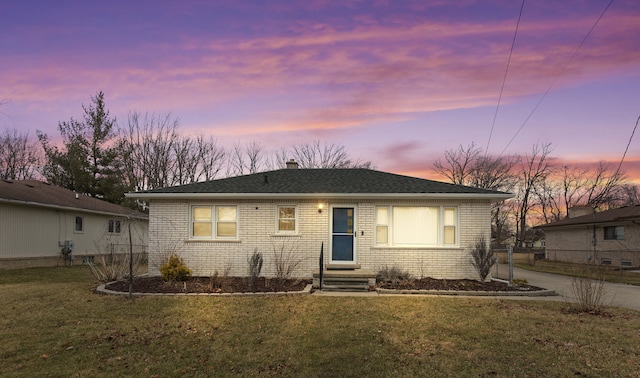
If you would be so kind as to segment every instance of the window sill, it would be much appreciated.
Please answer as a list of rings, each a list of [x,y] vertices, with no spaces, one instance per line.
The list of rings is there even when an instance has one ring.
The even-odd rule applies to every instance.
[[[440,250],[444,249],[451,250],[464,250],[459,246],[374,246],[370,248],[373,250]]]
[[[271,237],[299,237],[303,236],[299,233],[275,233],[277,234],[272,234]]]
[[[187,243],[241,243],[241,240],[237,239],[188,239],[183,242]]]

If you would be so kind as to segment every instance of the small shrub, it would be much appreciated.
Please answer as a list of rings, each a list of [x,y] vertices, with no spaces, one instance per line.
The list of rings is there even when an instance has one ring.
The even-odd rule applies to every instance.
[[[161,276],[164,281],[186,281],[192,275],[192,271],[186,266],[182,258],[175,254],[171,254],[168,258],[165,264],[160,268]]]
[[[606,274],[605,269],[594,266],[583,276],[573,276],[571,282],[572,293],[576,301],[577,311],[581,312],[600,313],[604,306],[604,300],[606,295],[605,284],[605,280]]]
[[[104,255],[100,256],[100,263],[96,264],[93,262],[89,263],[89,267],[92,275],[100,282],[104,283],[116,281],[121,281],[129,278],[129,272],[130,268],[129,264],[130,258],[128,254],[127,255],[117,256],[109,256],[112,258],[107,263],[107,259]],[[142,272],[145,259],[144,254],[138,253],[133,254],[133,275],[136,276]]]
[[[386,265],[379,270],[376,275],[376,281],[379,283],[387,283],[395,285],[404,282],[411,280],[411,275],[407,271],[403,271],[401,268],[396,265],[390,266]]]
[[[287,244],[285,240],[281,244],[277,245],[276,244],[272,245],[273,255],[273,263],[275,270],[275,279],[276,289],[282,286],[286,280],[291,279],[294,273],[303,260],[298,257],[296,245],[295,244]]]
[[[209,278],[209,291],[213,291],[217,289],[221,289],[224,284],[228,280],[231,269],[231,265],[227,265],[220,275],[217,269]]]
[[[517,286],[526,285],[528,285],[528,280],[524,279],[515,279],[515,277],[512,281],[513,284]]]
[[[256,247],[251,257],[248,259],[249,269],[248,285],[251,290],[255,290],[255,285],[260,274],[263,264],[264,260],[261,253],[258,252],[258,248]]]
[[[485,282],[487,277],[490,273],[491,269],[496,262],[496,258],[494,255],[493,250],[489,248],[484,236],[484,235],[477,237],[477,238],[471,249],[470,254],[472,258],[472,263],[478,274],[481,282]]]

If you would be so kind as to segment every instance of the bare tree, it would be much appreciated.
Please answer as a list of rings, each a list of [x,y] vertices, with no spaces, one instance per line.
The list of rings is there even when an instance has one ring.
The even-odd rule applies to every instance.
[[[35,141],[31,139],[27,133],[20,133],[14,129],[7,129],[0,137],[0,179],[19,180],[27,180],[36,178],[38,175],[38,171],[43,159],[41,150]]]
[[[314,141],[316,142],[299,144],[292,147],[288,152],[290,159],[294,159],[299,164],[300,168],[360,168],[371,169],[372,165],[370,161],[353,160],[350,156],[345,146],[327,142],[323,143],[319,141]]]
[[[179,131],[179,121],[168,114],[161,116],[153,114],[141,114],[137,112],[130,112],[128,126],[120,143],[127,162],[126,169],[128,179],[133,183],[136,190],[146,190],[170,186],[186,184],[215,178],[219,173],[223,165],[225,153],[223,148],[219,146],[214,138],[201,135],[194,138],[181,135]]]
[[[174,146],[178,138],[178,127],[179,123],[177,119],[172,119],[171,114],[161,116],[146,113],[142,115],[137,112],[130,112],[128,120],[128,126],[121,141],[121,145],[127,161],[126,168],[127,178],[136,190],[147,190],[174,185],[172,175],[175,167]]]
[[[446,177],[454,184],[469,186],[485,189],[509,192],[513,191],[516,181],[514,170],[519,161],[519,156],[503,156],[495,157],[482,154],[483,150],[472,143],[466,147],[460,145],[457,149],[445,151],[444,161],[436,160],[433,164],[433,168],[436,173]],[[500,201],[492,204],[492,220],[495,242],[501,246],[508,227],[509,205],[508,201]]]
[[[622,196],[621,201],[621,205],[626,206],[636,205],[640,205],[640,188],[635,184],[623,184],[620,189]]]
[[[550,142],[542,145],[537,144],[533,146],[531,154],[525,154],[521,161],[519,171],[519,179],[516,188],[516,200],[518,205],[516,211],[516,247],[523,247],[527,228],[527,222],[530,210],[534,207],[535,203],[534,198],[536,188],[540,187],[550,175],[552,166],[550,154],[552,150]]]
[[[236,176],[256,173],[264,170],[266,165],[267,159],[264,153],[264,148],[258,141],[252,141],[244,144],[236,143],[233,147],[230,154],[228,162],[227,171],[227,176]]]

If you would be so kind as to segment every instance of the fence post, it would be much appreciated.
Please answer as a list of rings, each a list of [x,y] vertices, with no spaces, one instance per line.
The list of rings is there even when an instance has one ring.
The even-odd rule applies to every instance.
[[[508,248],[508,255],[509,275],[509,285],[511,285],[513,281],[513,247],[511,246],[509,247]]]
[[[321,250],[319,260],[319,288],[320,292],[322,290],[323,278],[323,262],[324,258],[323,253],[323,241],[321,245]]]

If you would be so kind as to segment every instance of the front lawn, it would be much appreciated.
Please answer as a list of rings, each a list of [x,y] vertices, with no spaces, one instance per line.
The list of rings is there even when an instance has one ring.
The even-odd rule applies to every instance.
[[[134,299],[94,294],[96,283],[85,267],[67,268],[0,271],[0,376],[93,376],[103,377],[122,376],[149,377],[184,376],[247,376],[264,375],[317,377],[358,376],[640,376],[640,312],[609,307],[605,317],[567,311],[569,305],[557,302],[410,296],[345,297],[313,296],[279,297],[146,297]]]

